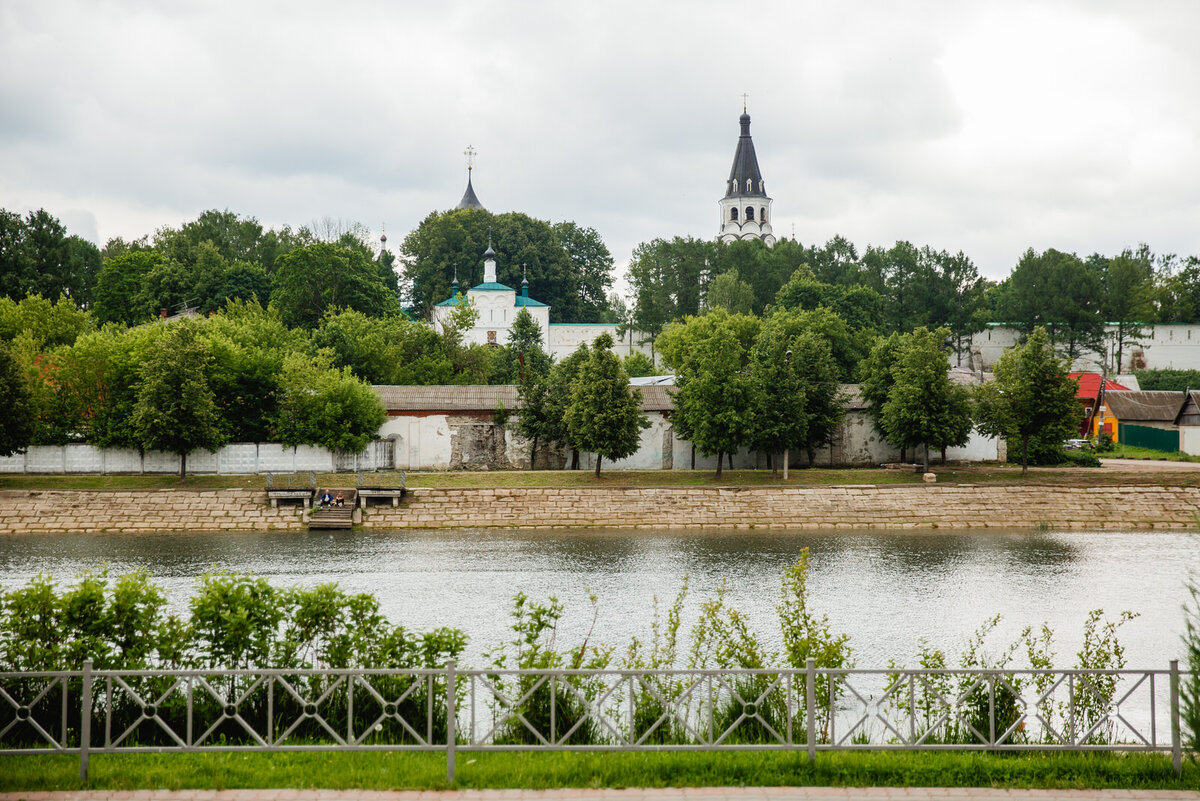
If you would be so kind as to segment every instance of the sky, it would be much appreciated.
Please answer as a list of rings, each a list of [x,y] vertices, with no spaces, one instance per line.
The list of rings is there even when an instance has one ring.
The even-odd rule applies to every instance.
[[[0,16],[0,207],[19,212],[45,207],[73,232],[102,245],[111,237],[134,238],[193,219],[206,209],[229,209],[269,226],[304,225],[328,218],[386,228],[392,249],[430,212],[454,207],[466,186],[466,146],[477,149],[473,185],[485,208],[596,228],[622,270],[637,244],[658,237],[713,237],[738,135],[744,93],[777,235],[817,244],[841,234],[861,249],[902,240],[968,255],[987,278],[1004,278],[1027,248],[1112,254],[1145,242],[1157,253],[1200,254],[1200,1],[1172,0],[738,2],[324,1],[4,0]]]

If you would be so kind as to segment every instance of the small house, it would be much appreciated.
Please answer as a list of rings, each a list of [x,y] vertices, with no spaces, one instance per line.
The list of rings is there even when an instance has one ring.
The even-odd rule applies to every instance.
[[[1114,441],[1122,442],[1127,445],[1171,452],[1179,450],[1179,429],[1177,423],[1185,404],[1185,393],[1174,391],[1131,391],[1115,392],[1104,395],[1108,413],[1113,420],[1112,434]]]

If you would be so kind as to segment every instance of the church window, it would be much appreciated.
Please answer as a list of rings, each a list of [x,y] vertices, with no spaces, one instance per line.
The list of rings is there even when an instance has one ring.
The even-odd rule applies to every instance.
[[[738,179],[731,179],[731,193],[738,193]]]
[[[761,222],[766,222],[767,218],[766,207],[761,207],[760,210],[760,214],[759,218]]]
[[[754,221],[754,211],[753,207],[748,206],[745,210],[745,219],[748,221]]]
[[[734,207],[730,209],[730,221],[738,221],[738,208]]]

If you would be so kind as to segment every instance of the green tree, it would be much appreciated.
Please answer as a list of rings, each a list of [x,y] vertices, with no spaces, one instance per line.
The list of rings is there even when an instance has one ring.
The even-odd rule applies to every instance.
[[[358,311],[330,309],[324,316],[319,327],[311,334],[314,347],[329,349],[333,354],[333,364],[337,367],[349,367],[357,377],[371,384],[431,385],[456,383],[453,365],[443,337],[429,327],[397,315],[384,318],[370,317]]]
[[[60,221],[43,209],[31,212],[24,217],[0,208],[0,281],[5,296],[16,300],[30,294],[39,294],[45,297],[68,296],[76,305],[85,306],[90,302],[90,292],[100,265],[99,249],[79,236],[70,236]]]
[[[1102,313],[1103,293],[1099,271],[1073,254],[1050,249],[1040,254],[1029,248],[1010,275],[996,290],[996,311],[1002,321],[1011,323],[1027,336],[1037,327],[1045,328],[1052,344],[1072,362],[1087,352],[1101,352],[1104,329]]]
[[[629,269],[629,279],[634,295],[631,317],[633,329],[646,333],[653,342],[669,323],[700,312],[701,300],[705,287],[705,276],[711,268],[716,258],[715,244],[709,241],[677,237],[671,240],[656,239],[648,243],[639,244],[634,250]]]
[[[737,269],[735,268],[716,276],[710,283],[705,298],[705,310],[720,308],[733,314],[745,314],[750,312],[753,306],[754,298],[753,290],[749,284],[741,280]]]
[[[578,454],[579,446],[571,440],[566,422],[568,409],[572,402],[572,393],[575,382],[583,367],[590,359],[590,349],[586,343],[582,343],[570,355],[553,365],[548,376],[545,397],[542,402],[544,409],[540,431],[540,439],[546,443],[556,442],[570,447],[572,451],[570,470],[578,469]]]
[[[600,477],[602,459],[617,460],[633,454],[639,446],[640,430],[649,426],[641,410],[642,399],[641,390],[632,387],[619,358],[612,352],[613,340],[609,334],[603,333],[595,339],[587,361],[581,365],[571,390],[571,402],[566,411],[566,424],[570,441],[577,447],[596,454],[595,476]]]
[[[676,380],[674,399],[676,426],[704,455],[717,455],[717,479],[722,476],[722,459],[726,453],[732,454],[754,440],[755,385],[750,373],[750,352],[759,331],[759,320],[745,315],[731,315],[722,308],[699,317],[687,317],[681,322],[671,324],[660,336],[657,343],[665,362],[675,370]]]
[[[816,450],[827,445],[831,445],[845,418],[845,399],[841,390],[838,372],[829,343],[815,328],[804,328],[794,340],[792,363],[798,379],[805,392],[807,426],[803,444],[810,468],[815,465]]]
[[[224,443],[223,426],[206,371],[212,357],[200,335],[200,325],[186,320],[172,325],[153,347],[139,371],[139,387],[133,412],[132,423],[143,447],[177,454],[180,458],[180,480],[185,480],[187,453],[200,447],[213,452]]]
[[[647,377],[659,375],[660,371],[646,354],[640,351],[634,351],[624,357],[623,364],[627,372],[631,378]]]
[[[515,317],[508,336],[508,342],[500,349],[492,365],[491,384],[521,384],[524,373],[530,373],[541,376],[548,374],[552,361],[543,348],[542,329],[525,308],[521,308]]]
[[[140,384],[140,370],[150,357],[150,353],[167,331],[167,326],[141,326],[126,330],[111,324],[99,330],[82,334],[72,346],[62,346],[40,361],[42,381],[52,392],[55,403],[39,410],[43,441],[60,443],[81,437],[97,447],[141,448],[141,437],[132,422]]]
[[[750,378],[755,387],[754,440],[759,448],[772,455],[798,448],[806,443],[808,430],[807,395],[793,360],[796,337],[790,337],[774,317],[769,317],[764,322],[751,350]],[[772,459],[773,472],[777,471],[778,460]]]
[[[164,261],[162,255],[152,250],[127,250],[119,255],[104,261],[93,290],[93,311],[99,324],[113,322],[131,325],[143,322],[158,312],[157,308],[151,309],[143,292],[143,288],[150,274],[160,269]]]
[[[549,374],[536,374],[528,371],[522,377],[518,386],[518,404],[515,430],[530,442],[530,470],[536,469],[536,458],[539,443],[543,444],[556,439],[562,435],[563,424],[561,419],[552,419],[550,411],[550,389]]]
[[[32,394],[23,371],[6,347],[0,343],[0,408],[4,409],[3,419],[0,423],[0,456],[8,456],[22,451],[29,445],[34,434],[36,415]]]
[[[399,302],[383,282],[375,265],[363,251],[337,244],[319,243],[296,248],[279,258],[274,273],[274,287],[270,302],[276,305],[285,323],[292,327],[315,328],[327,310],[338,308],[354,309],[369,316],[382,317],[399,313]]]
[[[814,277],[821,282],[849,287],[863,285],[879,293],[884,291],[884,281],[882,273],[874,273],[861,263],[856,247],[848,240],[840,235],[835,235],[822,246],[810,246],[803,249],[803,257],[799,262],[810,265]]]
[[[775,309],[813,310],[823,307],[833,310],[844,320],[851,330],[876,329],[882,325],[883,300],[879,293],[867,286],[858,285],[849,287],[821,282],[812,277],[812,270],[804,263],[788,282],[781,287],[775,298]]]
[[[883,410],[895,381],[894,370],[905,343],[905,334],[894,333],[878,340],[867,357],[859,365],[859,394],[867,404],[867,411],[875,427],[891,445],[901,449],[901,460],[906,459],[906,447],[900,442],[894,442],[888,438],[883,426]]]
[[[982,433],[1020,443],[1023,476],[1027,472],[1031,442],[1058,447],[1077,430],[1081,411],[1076,396],[1077,382],[1068,376],[1069,363],[1056,357],[1045,329],[1037,327],[1025,342],[1006,351],[993,367],[995,379],[976,388],[977,422]]]
[[[937,254],[940,282],[949,301],[946,314],[940,319],[930,321],[929,325],[944,325],[948,330],[957,365],[961,366],[964,354],[969,356],[972,338],[977,333],[983,331],[988,321],[988,311],[985,300],[991,283],[979,275],[974,263],[961,252],[951,255],[944,251]]]
[[[189,267],[197,262],[201,246],[208,243],[225,263],[243,262],[256,265],[267,274],[273,269],[277,258],[301,242],[313,243],[314,238],[308,230],[297,235],[286,227],[281,231],[265,230],[254,217],[242,217],[227,209],[202,212],[195,220],[184,223],[178,228],[163,227],[154,233],[153,248],[166,258]]]
[[[315,358],[299,354],[285,356],[280,383],[281,396],[275,425],[279,442],[289,446],[309,444],[352,453],[359,453],[376,434],[386,419],[386,412],[371,386],[354,377],[348,368],[334,369],[329,351],[321,351]]]
[[[1145,326],[1153,321],[1156,315],[1154,304],[1154,257],[1148,246],[1143,244],[1135,252],[1128,249],[1110,260],[1096,255],[1088,260],[1099,265],[1104,293],[1102,308],[1104,320],[1111,325],[1112,331],[1105,334],[1111,343],[1113,358],[1111,369],[1115,372],[1122,372],[1125,361],[1123,357],[1127,347],[1141,344],[1147,333]]]
[[[79,336],[93,327],[89,314],[81,310],[64,295],[60,295],[57,301],[53,302],[39,295],[30,295],[18,302],[6,297],[0,297],[0,340],[14,341],[22,332],[28,332],[30,339],[39,351],[74,343]]]
[[[1161,322],[1176,322],[1191,323],[1200,322],[1200,257],[1190,256],[1181,261],[1172,255],[1159,256],[1156,272],[1155,301],[1157,305],[1157,320]]]
[[[5,296],[15,300],[24,297],[32,291],[34,283],[34,267],[27,245],[27,231],[25,223],[20,214],[0,208],[0,285]]]
[[[413,304],[420,316],[427,316],[433,306],[451,295],[451,280],[456,273],[462,286],[471,287],[483,281],[483,254],[490,242],[497,256],[497,282],[516,288],[527,274],[531,296],[551,306],[551,321],[597,322],[603,309],[604,290],[611,282],[611,257],[596,231],[569,223],[555,225],[515,212],[494,215],[482,209],[457,209],[428,215],[405,239],[400,249],[405,261],[404,279],[413,294]]]
[[[940,449],[944,463],[946,447],[966,444],[972,429],[970,395],[966,388],[950,380],[948,373],[950,365],[944,349],[948,329],[930,330],[920,327],[905,339],[893,368],[894,381],[882,410],[881,421],[888,441],[915,448],[919,444],[924,446],[924,469],[928,471],[928,454],[930,446]]]
[[[280,379],[284,357],[289,353],[308,352],[309,340],[302,329],[287,329],[276,311],[264,309],[253,301],[231,301],[224,309],[207,320],[203,334],[213,358],[209,372],[211,385],[230,440],[240,442],[266,442],[274,439],[271,421],[277,411],[280,395]]]
[[[597,231],[590,227],[581,227],[573,222],[566,221],[553,224],[552,231],[566,254],[578,277],[580,308],[580,321],[600,322],[608,308],[607,294],[613,283],[613,257]]]

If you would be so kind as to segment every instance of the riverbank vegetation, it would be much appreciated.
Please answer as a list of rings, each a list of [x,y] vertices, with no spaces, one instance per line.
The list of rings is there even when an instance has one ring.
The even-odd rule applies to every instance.
[[[1182,775],[1176,778],[1168,756],[1140,754],[889,752],[821,752],[811,764],[802,752],[630,753],[546,752],[471,753],[459,751],[454,784],[447,783],[445,757],[438,753],[194,753],[91,755],[88,782],[80,782],[78,758],[52,755],[0,756],[0,791],[153,790],[261,788],[399,790],[482,789],[519,789],[740,786],[931,787],[976,787],[1068,789],[1098,788],[1200,790],[1200,765],[1186,760]]]

